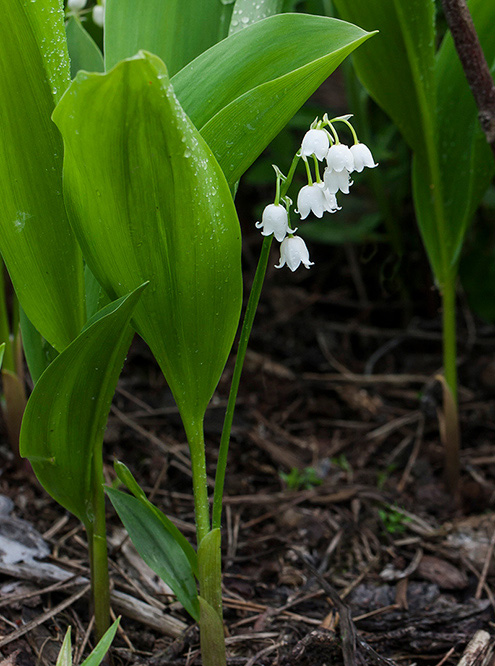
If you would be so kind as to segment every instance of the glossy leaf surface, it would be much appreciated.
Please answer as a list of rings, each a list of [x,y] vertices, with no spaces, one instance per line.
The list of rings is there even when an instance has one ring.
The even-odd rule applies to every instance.
[[[147,0],[107,0],[105,22],[105,57],[106,69],[109,70],[121,60],[134,56],[140,49],[154,53],[164,61],[171,75],[218,41],[222,35],[222,20],[225,9],[219,0]]]
[[[236,0],[234,7],[229,30],[230,35],[249,26],[260,20],[279,13],[283,10],[284,0],[259,0],[255,3],[251,0]]]
[[[185,423],[198,425],[219,379],[232,344],[238,322],[241,300],[240,231],[235,209],[224,175],[207,145],[184,113],[175,96],[162,61],[154,56],[142,53],[137,57],[123,62],[106,75],[79,74],[57,108],[54,117],[64,137],[66,152],[64,169],[66,202],[71,220],[90,268],[112,299],[126,293],[148,279],[151,285],[137,306],[133,320],[138,331],[150,346],[173,392]]]
[[[75,515],[87,526],[93,519],[88,510],[90,493],[93,482],[93,458],[100,455],[107,418],[115,388],[132,336],[128,323],[143,287],[103,309],[89,322],[79,336],[52,362],[38,381],[28,402],[21,429],[20,454],[29,459],[40,482],[48,493],[60,504]]]
[[[148,565],[174,592],[181,603],[194,619],[199,620],[199,608],[196,585],[190,564],[183,550],[153,510],[143,502],[123,492],[110,488],[105,489],[139,554]]]
[[[234,184],[307,99],[350,53],[372,35],[355,26],[335,19],[297,14],[287,14],[270,17],[232,35],[205,52],[173,77],[174,89],[184,108],[212,149],[224,172],[230,185]]]
[[[50,117],[54,107],[69,82],[69,67],[63,23],[63,13],[59,0],[47,0],[43,2],[27,2],[12,0],[3,4],[0,34],[0,121],[0,248],[20,302],[31,322],[53,346],[61,351],[79,333],[84,321],[84,301],[81,254],[67,220],[62,193],[62,140]]]

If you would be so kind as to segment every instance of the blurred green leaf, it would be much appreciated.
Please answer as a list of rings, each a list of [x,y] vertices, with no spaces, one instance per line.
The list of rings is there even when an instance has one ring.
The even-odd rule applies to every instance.
[[[48,493],[60,504],[75,515],[87,526],[92,523],[88,499],[95,481],[93,458],[100,456],[104,432],[113,394],[132,336],[128,323],[144,285],[130,294],[110,304],[89,321],[81,333],[48,367],[35,386],[27,405],[21,429],[20,454],[29,459],[38,479]]]
[[[3,363],[3,359],[6,345],[5,341],[4,343],[0,344],[0,370],[1,368]]]
[[[301,226],[298,231],[305,238],[319,242],[334,245],[349,243],[360,243],[371,240],[377,240],[379,237],[378,233],[374,233],[376,229],[381,222],[381,216],[378,214],[364,215],[354,222],[343,222],[342,219],[327,218],[326,220],[313,221]]]
[[[225,29],[223,23],[225,8],[219,0],[160,0],[107,0],[105,20],[105,68],[109,70],[122,60],[134,56],[139,50],[145,50],[158,55],[165,63],[171,76],[201,53],[221,39]]]
[[[12,0],[3,4],[0,28],[0,60],[3,64],[0,70],[0,126],[2,130],[0,138],[0,249],[20,302],[31,322],[50,343],[60,351],[78,335],[84,321],[84,304],[82,258],[66,216],[62,192],[62,140],[50,118],[55,102],[59,99],[69,82],[69,67],[63,23],[64,16],[59,0],[45,0],[41,2],[25,2],[21,0]]]
[[[123,463],[115,460],[114,467],[119,479],[137,499],[143,503],[155,516],[161,523],[163,527],[167,530],[181,548],[189,561],[193,572],[196,576],[198,572],[197,554],[195,550],[180,531],[171,520],[149,501],[130,471]]]
[[[372,35],[357,27],[335,19],[297,14],[285,14],[268,18],[234,34],[208,50],[173,77],[173,86],[182,105],[213,151],[231,186],[235,183],[308,98],[348,55]]]
[[[71,78],[75,77],[78,71],[82,70],[100,72],[104,72],[104,65],[103,56],[99,48],[93,39],[83,26],[80,20],[74,16],[69,19],[66,25],[66,32],[70,64]]]
[[[173,591],[183,606],[195,620],[199,621],[199,609],[196,585],[189,561],[181,547],[150,506],[132,496],[107,486],[106,491],[139,554],[146,563]]]
[[[436,60],[436,95],[434,143],[441,180],[441,193],[443,230],[434,217],[434,195],[428,173],[425,157],[420,154],[413,160],[413,178],[417,216],[437,279],[441,284],[449,272],[456,272],[466,230],[493,176],[495,169],[493,157],[479,124],[477,108],[449,33],[444,39]],[[481,0],[471,0],[469,6],[487,61],[492,64],[492,74],[495,73],[495,41],[493,37],[493,26],[495,22],[495,4]]]
[[[89,266],[112,299],[127,292],[148,279],[151,285],[137,306],[133,320],[138,331],[150,346],[173,392],[186,426],[196,431],[221,374],[237,328],[241,302],[240,229],[232,199],[223,174],[209,148],[184,113],[172,91],[164,64],[154,55],[143,53],[124,62],[105,75],[79,73],[54,113],[54,117],[63,134],[66,150],[64,177],[67,210]]]
[[[434,26],[435,6],[433,0],[409,0],[406,4],[401,0],[334,0],[341,17],[357,24],[367,30],[378,30],[379,34],[368,44],[359,49],[353,56],[353,62],[360,79],[371,95],[393,120],[413,150],[425,150],[425,143],[432,136],[428,128],[433,110],[430,105],[435,93],[434,73],[435,45],[435,31]]]

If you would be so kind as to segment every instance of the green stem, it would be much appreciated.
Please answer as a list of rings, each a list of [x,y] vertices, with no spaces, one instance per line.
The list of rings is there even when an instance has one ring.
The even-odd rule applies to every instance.
[[[110,626],[110,585],[108,567],[108,557],[106,531],[105,504],[105,496],[103,488],[104,483],[101,460],[94,456],[93,470],[94,474],[94,482],[92,502],[93,516],[93,521],[86,526],[88,537],[90,556],[92,597],[95,620],[95,633],[98,642]]]
[[[452,394],[453,399],[457,404],[457,361],[456,338],[456,327],[455,276],[450,277],[443,282],[441,294],[442,300],[443,340],[443,357],[444,373],[447,384]]]
[[[210,531],[209,503],[207,482],[205,448],[203,424],[197,426],[196,421],[191,419],[186,427],[186,433],[190,448],[194,497],[197,540],[198,546],[205,537]]]

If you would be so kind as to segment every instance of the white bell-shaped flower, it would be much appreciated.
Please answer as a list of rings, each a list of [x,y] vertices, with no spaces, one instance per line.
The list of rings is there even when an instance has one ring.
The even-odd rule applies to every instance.
[[[322,129],[310,129],[304,136],[301,147],[301,155],[304,157],[308,157],[314,154],[321,162],[327,155],[330,144],[329,137],[326,131]]]
[[[255,224],[256,228],[262,229],[262,236],[268,236],[273,234],[277,241],[282,242],[288,233],[295,233],[289,227],[288,214],[286,209],[284,206],[275,204],[268,204],[265,208],[262,214],[262,221]]]
[[[339,190],[348,195],[350,185],[352,185],[352,181],[350,179],[349,172],[346,168],[340,171],[336,171],[330,168],[327,168],[324,173],[324,181],[325,187],[330,194],[336,194]]]
[[[87,0],[68,0],[67,5],[68,9],[69,9],[73,11],[78,11],[83,9],[86,5],[87,4]]]
[[[301,263],[308,269],[315,264],[309,260],[309,252],[303,239],[296,236],[289,236],[281,243],[280,252],[280,263],[274,267],[281,268],[286,264],[293,273],[298,268]]]
[[[354,160],[353,155],[349,147],[346,145],[338,143],[331,146],[326,156],[328,167],[337,172],[342,172],[345,168],[350,174],[354,169]]]
[[[295,211],[304,219],[312,212],[320,219],[325,211],[335,212],[338,208],[335,202],[327,197],[324,183],[315,183],[302,187],[298,195],[297,202],[298,209]],[[335,194],[335,192],[332,193],[328,192],[328,194]]]
[[[330,193],[322,183],[322,185],[324,194],[327,206],[326,210],[331,213],[333,213],[343,208],[338,206],[337,200],[335,194],[336,193]]]
[[[374,162],[372,154],[370,150],[366,145],[361,143],[357,143],[350,148],[354,161],[354,168],[357,172],[361,173],[364,167],[373,168],[379,165]]]
[[[98,4],[93,7],[92,14],[93,22],[102,29],[104,27],[105,17],[105,5],[103,0],[103,4]]]

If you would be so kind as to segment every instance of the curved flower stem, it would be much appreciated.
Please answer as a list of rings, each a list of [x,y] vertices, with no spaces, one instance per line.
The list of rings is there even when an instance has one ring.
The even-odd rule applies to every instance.
[[[215,481],[212,516],[212,529],[220,528],[221,524],[223,494],[231,430],[238,390],[248,343],[261,293],[270,253],[273,236],[269,236],[264,239],[259,260],[248,301],[242,326],[236,359],[220,443]],[[296,153],[287,176],[281,188],[280,197],[285,196],[291,184],[300,155]]]

